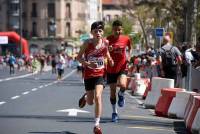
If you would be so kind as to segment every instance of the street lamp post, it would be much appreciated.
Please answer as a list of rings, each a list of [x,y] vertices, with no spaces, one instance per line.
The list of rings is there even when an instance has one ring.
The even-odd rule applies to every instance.
[[[20,48],[20,55],[21,57],[23,52],[22,41],[22,35],[23,37],[22,32],[22,0],[19,0],[19,27],[20,41],[20,46],[19,44]]]
[[[56,39],[55,41],[56,35],[56,29],[57,27],[55,19],[56,18],[52,19],[51,19],[49,23],[49,25],[50,37],[52,37],[54,45],[55,43],[56,45]]]

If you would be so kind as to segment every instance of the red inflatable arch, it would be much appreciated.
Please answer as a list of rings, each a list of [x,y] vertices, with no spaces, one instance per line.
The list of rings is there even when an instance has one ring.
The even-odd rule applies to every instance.
[[[19,43],[20,41],[20,36],[15,32],[0,32],[0,36],[8,36],[8,39],[12,41],[18,45],[21,43]],[[21,42],[22,41],[21,47],[22,51],[22,55],[23,54],[27,57],[29,57],[30,54],[29,51],[28,41],[26,39],[22,38]]]

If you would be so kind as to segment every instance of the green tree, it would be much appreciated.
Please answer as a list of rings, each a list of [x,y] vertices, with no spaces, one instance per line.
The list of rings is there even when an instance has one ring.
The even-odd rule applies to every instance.
[[[134,0],[134,1],[135,6],[144,6],[144,5],[152,8],[156,13],[155,20],[158,19],[157,22],[161,23],[159,25],[163,27],[167,27],[165,26],[169,24],[169,22],[173,25],[172,29],[176,34],[175,38],[176,38],[177,41],[188,41],[188,42],[192,41],[193,36],[194,32],[199,32],[195,30],[197,30],[198,22],[198,15],[196,12],[196,8],[199,9],[199,0],[154,0],[143,0],[137,1],[139,0]],[[133,1],[133,0],[129,0],[129,1]]]

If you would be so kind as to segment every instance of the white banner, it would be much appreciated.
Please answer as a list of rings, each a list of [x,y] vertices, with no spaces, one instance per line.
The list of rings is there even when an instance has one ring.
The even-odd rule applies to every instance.
[[[0,44],[8,44],[8,36],[0,36]]]

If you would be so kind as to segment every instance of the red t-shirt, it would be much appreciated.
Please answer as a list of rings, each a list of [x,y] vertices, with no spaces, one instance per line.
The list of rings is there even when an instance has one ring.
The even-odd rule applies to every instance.
[[[108,42],[107,40],[103,39],[103,41],[99,48],[98,48],[90,41],[88,42],[88,46],[85,51],[84,56],[85,60],[88,61],[95,61],[98,65],[98,67],[97,68],[93,68],[86,66],[84,68],[84,78],[86,79],[95,77],[102,76],[104,75],[105,67],[105,65],[104,60],[108,50],[107,48]]]
[[[108,50],[109,50],[111,56],[114,61],[114,66],[110,66],[109,63],[107,67],[107,72],[110,73],[117,73],[119,72],[127,69],[126,54],[126,47],[129,47],[130,49],[131,42],[129,37],[124,35],[120,35],[119,38],[115,38],[112,34],[111,36],[108,36],[107,38],[109,42]]]

